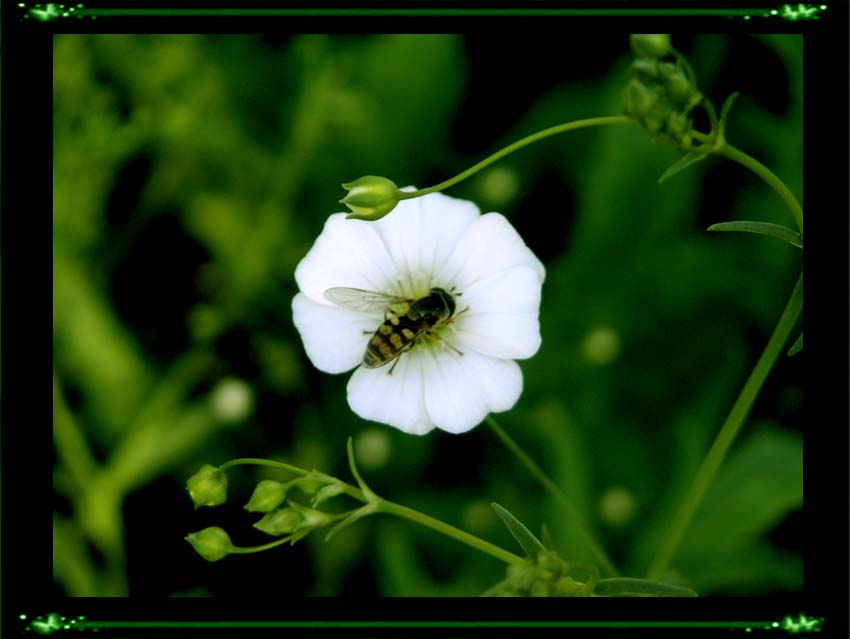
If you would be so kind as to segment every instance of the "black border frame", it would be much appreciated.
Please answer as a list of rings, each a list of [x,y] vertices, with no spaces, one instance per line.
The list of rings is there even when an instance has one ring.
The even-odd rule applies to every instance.
[[[229,610],[219,600],[52,599],[47,595],[48,543],[45,501],[52,491],[41,465],[50,448],[42,430],[50,419],[48,404],[37,400],[47,389],[47,359],[39,352],[48,321],[45,311],[47,264],[39,239],[44,230],[42,213],[52,208],[50,191],[52,99],[52,34],[67,32],[238,32],[270,30],[270,17],[217,17],[214,12],[238,4],[241,10],[256,6],[304,7],[305,2],[205,1],[211,15],[71,18],[41,22],[25,14],[33,3],[4,2],[2,45],[2,194],[0,294],[2,349],[2,503],[0,538],[2,542],[2,635],[14,638],[26,633],[28,620],[53,611],[72,619],[82,614],[90,620],[165,620],[250,621],[276,618],[398,621],[394,628],[280,629],[158,630],[122,629],[119,636],[285,636],[466,636],[563,636],[568,629],[463,628],[461,621],[572,620],[644,621],[655,620],[769,621],[800,613],[825,620],[820,637],[847,637],[847,474],[847,404],[842,399],[848,386],[844,364],[829,372],[837,351],[843,356],[848,327],[845,270],[836,263],[846,258],[848,232],[847,169],[847,4],[829,1],[820,19],[792,22],[757,14],[745,21],[742,17],[657,15],[675,7],[731,9],[741,3],[628,3],[632,9],[648,8],[654,14],[628,18],[630,30],[801,32],[805,34],[805,157],[806,206],[815,213],[807,234],[806,283],[810,301],[806,321],[805,361],[816,362],[806,383],[808,429],[805,456],[808,533],[805,564],[805,590],[801,597],[757,599],[636,600],[515,600],[462,599],[370,601],[325,600],[236,602]],[[343,17],[287,16],[280,25],[293,32],[338,31],[369,32],[445,30],[447,17],[409,13],[375,15],[370,9],[428,9],[426,1],[400,2],[311,2],[311,9],[355,8],[357,14]],[[451,30],[474,28],[511,29],[538,19],[542,1],[515,3],[488,1],[485,7],[471,2],[439,2],[440,8],[459,11]],[[624,21],[598,12],[623,7],[623,2],[546,2],[546,8],[587,9],[595,14],[583,19],[593,28]],[[580,636],[683,636],[683,629],[596,628],[579,630]],[[199,3],[132,0],[86,3],[87,8],[180,7]],[[438,629],[416,626],[416,621],[459,621],[459,626]],[[716,636],[716,630],[690,628],[687,636]],[[786,3],[747,2],[755,9],[766,10]],[[528,15],[498,15],[506,7]]]

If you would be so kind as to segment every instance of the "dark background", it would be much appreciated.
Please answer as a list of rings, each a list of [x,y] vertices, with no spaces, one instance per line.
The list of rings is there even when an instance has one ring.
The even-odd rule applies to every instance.
[[[54,38],[53,137],[54,555],[55,594],[213,596],[262,594],[289,595],[477,595],[505,575],[499,562],[410,523],[385,517],[364,520],[325,545],[320,534],[266,553],[205,563],[182,538],[189,532],[220,524],[240,546],[268,542],[241,508],[258,479],[286,477],[242,467],[230,472],[230,500],[222,508],[193,510],[183,484],[202,464],[249,456],[279,459],[349,479],[344,442],[353,435],[361,470],[376,492],[520,552],[488,506],[497,500],[537,533],[545,522],[565,560],[589,559],[559,509],[484,426],[460,437],[436,431],[422,438],[358,419],[345,404],[346,375],[329,376],[312,368],[291,321],[292,273],[344,193],[338,185],[364,174],[384,175],[403,185],[426,186],[449,177],[523,135],[572,119],[617,114],[630,60],[627,35],[520,39],[506,43],[503,35],[306,35],[298,36],[61,34]],[[793,225],[779,198],[745,168],[712,157],[658,186],[657,178],[679,155],[652,144],[638,127],[613,127],[559,136],[525,149],[448,192],[505,214],[548,268],[541,310],[542,349],[522,365],[526,388],[517,406],[498,419],[574,501],[624,575],[642,576],[663,531],[778,319],[801,266],[801,252],[767,237],[706,233],[709,224],[739,218]],[[774,595],[802,589],[802,405],[803,354],[779,362],[681,546],[668,579],[693,587],[702,595]],[[718,107],[731,91],[741,91],[727,129],[730,142],[766,163],[802,199],[802,36],[696,36],[672,39],[696,70],[701,89]],[[71,468],[87,454],[92,467]]]

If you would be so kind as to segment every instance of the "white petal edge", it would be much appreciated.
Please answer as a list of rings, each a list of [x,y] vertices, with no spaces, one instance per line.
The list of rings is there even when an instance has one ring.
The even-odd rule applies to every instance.
[[[541,340],[538,316],[541,296],[541,284],[534,269],[528,266],[516,266],[482,279],[463,291],[463,296],[456,298],[458,317],[443,336],[462,352],[472,349],[482,354],[501,359],[525,359],[534,355],[540,347]]]
[[[395,267],[396,277],[402,281],[405,295],[412,297],[425,295],[430,287],[448,284],[435,279],[436,274],[448,260],[464,231],[480,217],[480,209],[471,201],[453,198],[437,192],[422,197],[401,201],[391,213],[374,223]]]
[[[430,421],[425,406],[423,375],[422,350],[417,349],[401,356],[392,374],[388,374],[392,363],[376,368],[359,367],[352,375],[347,386],[347,396],[350,407],[356,414],[365,419],[390,425],[410,434],[423,435],[433,430],[434,424]]]
[[[444,431],[457,434],[469,431],[481,422],[489,412],[503,412],[513,407],[521,394],[523,385],[521,368],[514,361],[489,357],[470,351],[461,356],[450,350],[423,349],[423,367],[425,394],[425,406],[431,422]]]
[[[541,284],[545,279],[545,267],[527,246],[505,217],[498,213],[488,213],[479,217],[464,230],[451,255],[437,275],[437,279],[455,287],[462,291],[484,278],[514,266],[528,266],[534,270]]]
[[[341,373],[352,369],[361,362],[369,339],[381,322],[381,318],[356,313],[336,306],[317,303],[302,293],[298,293],[292,300],[293,321],[302,338],[306,353],[316,368],[328,373]]]
[[[315,302],[324,305],[332,305],[324,297],[324,292],[331,287],[350,287],[390,294],[397,292],[395,268],[383,242],[370,222],[346,218],[342,212],[330,216],[314,244],[295,269],[295,278],[301,292]]]

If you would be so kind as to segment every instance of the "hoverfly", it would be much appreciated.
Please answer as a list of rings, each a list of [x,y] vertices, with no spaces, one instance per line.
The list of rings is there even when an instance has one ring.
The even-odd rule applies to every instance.
[[[391,374],[401,355],[412,347],[422,335],[428,334],[441,339],[430,331],[439,324],[446,324],[454,316],[456,307],[454,296],[443,288],[435,287],[431,288],[429,294],[417,299],[409,299],[361,289],[342,287],[336,287],[325,290],[324,297],[340,307],[363,313],[380,311],[384,312],[384,320],[369,341],[361,363],[368,368],[377,368],[390,362],[394,362],[388,373]],[[461,355],[464,353],[448,345]]]

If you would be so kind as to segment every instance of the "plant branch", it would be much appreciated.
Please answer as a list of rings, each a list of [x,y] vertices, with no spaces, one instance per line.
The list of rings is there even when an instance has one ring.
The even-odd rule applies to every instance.
[[[802,311],[803,299],[803,277],[801,273],[789,300],[768,343],[743,387],[711,448],[703,461],[683,502],[680,506],[648,569],[647,579],[657,580],[662,577],[675,553],[697,509],[741,428],[762,386],[775,362],[783,352],[783,348],[789,339],[795,324]]]
[[[519,446],[498,423],[492,416],[488,415],[484,420],[502,442],[519,460],[526,468],[543,486],[549,493],[565,510],[572,524],[580,533],[595,559],[609,575],[617,576],[618,572],[602,548],[587,530],[580,515],[569,499],[563,492],[528,455]]]

